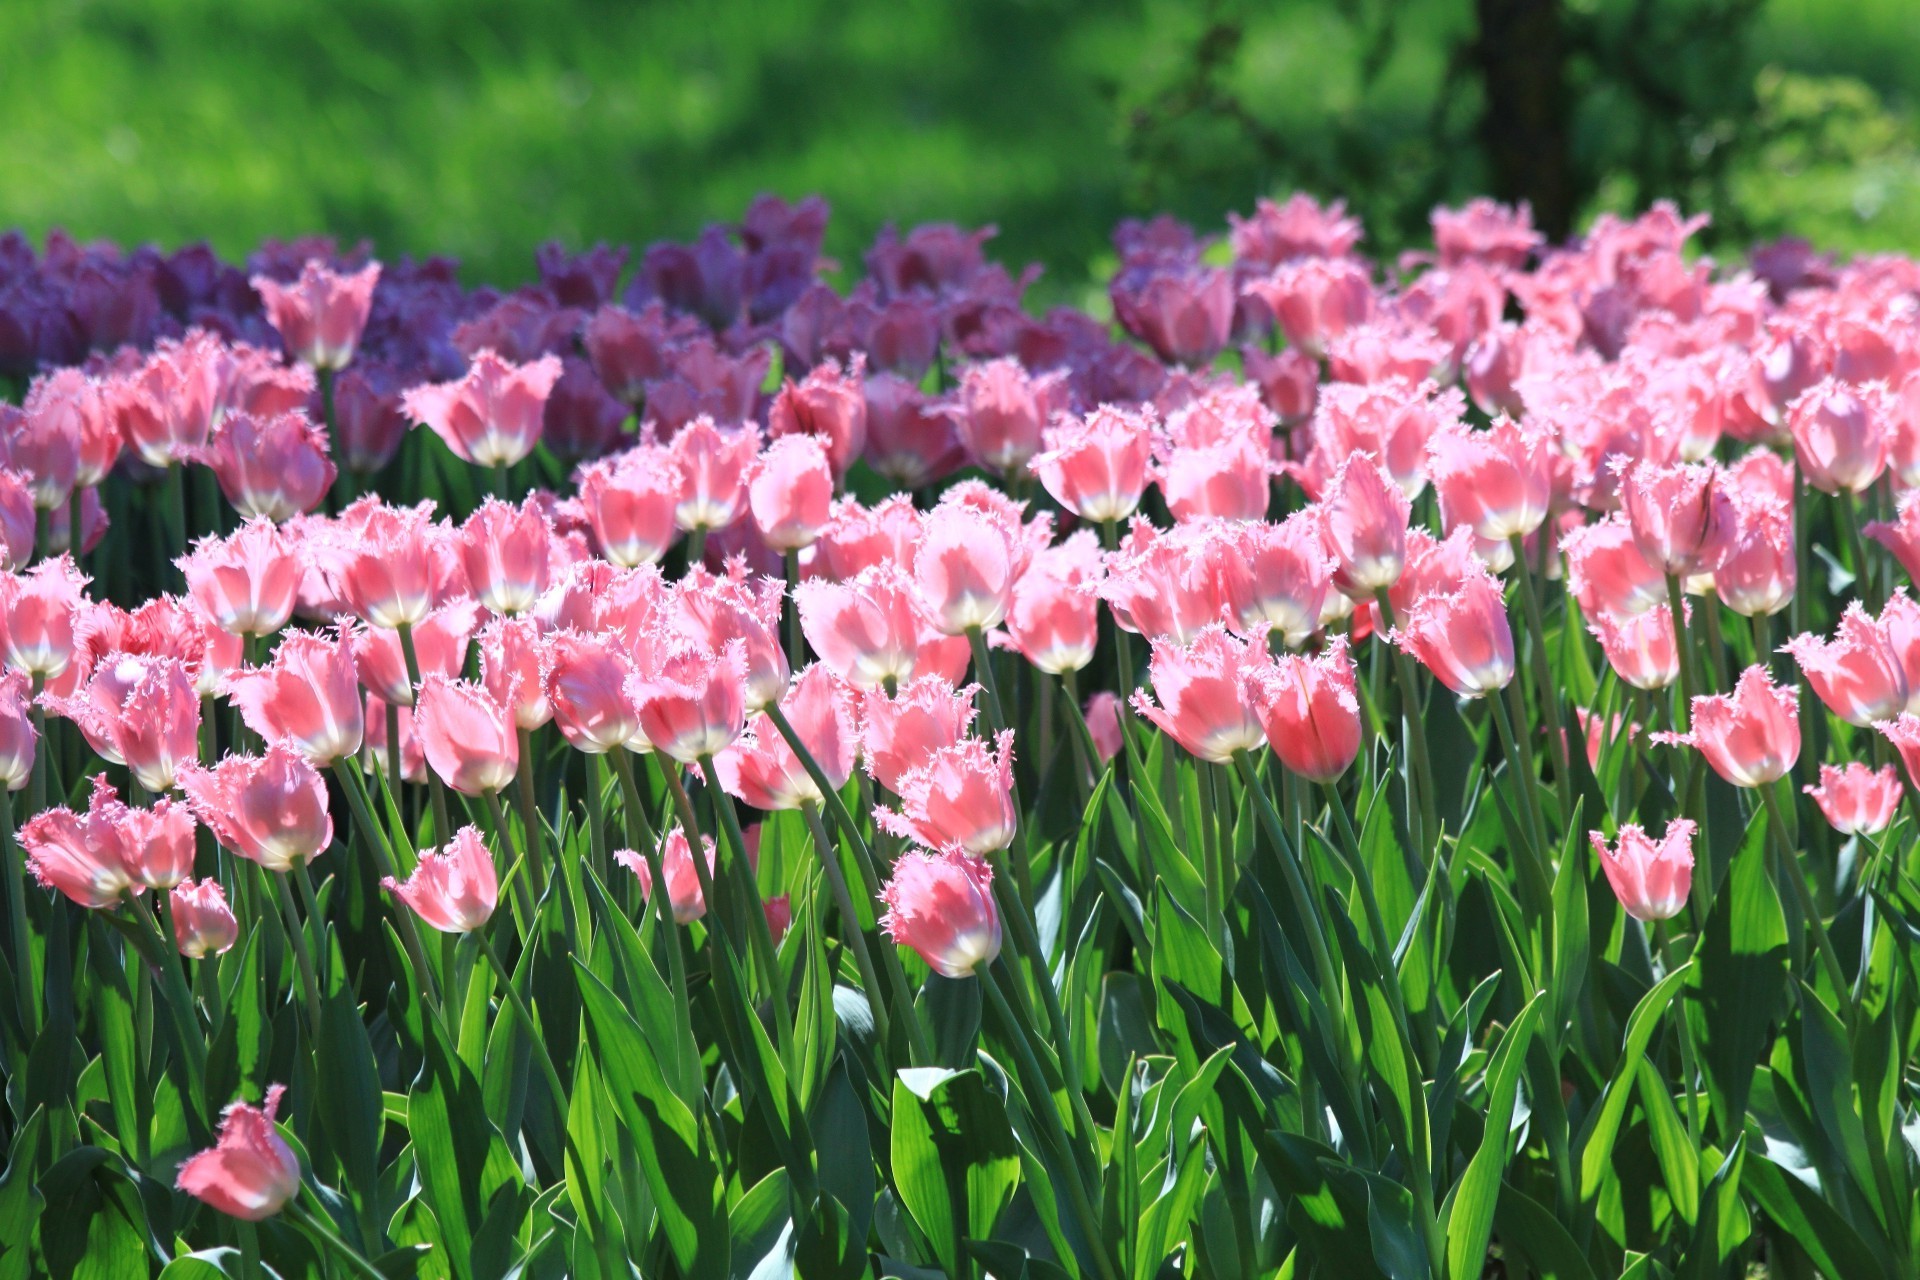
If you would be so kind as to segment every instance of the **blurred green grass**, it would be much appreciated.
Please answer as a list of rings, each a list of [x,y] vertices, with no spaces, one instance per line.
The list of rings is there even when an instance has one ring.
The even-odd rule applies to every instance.
[[[316,231],[374,239],[381,253],[457,255],[471,280],[522,281],[539,241],[644,243],[736,215],[755,192],[824,193],[835,207],[828,251],[850,265],[886,221],[998,222],[1000,257],[1048,264],[1042,298],[1078,297],[1107,255],[1107,233],[1118,218],[1161,203],[1214,226],[1227,208],[1247,208],[1270,182],[1223,143],[1220,173],[1208,182],[1158,181],[1127,148],[1128,111],[1188,53],[1198,16],[1176,0],[799,0],[543,0],[257,0],[39,0],[0,6],[1,225],[174,245],[203,237],[236,256],[265,237]],[[1817,148],[1737,176],[1731,190],[1771,220],[1844,248],[1920,247],[1920,165],[1913,162],[1912,109],[1920,94],[1920,25],[1911,0],[1771,0],[1752,38],[1759,60],[1860,86],[1891,139],[1869,158]],[[1393,0],[1394,38],[1381,74],[1367,85],[1356,71],[1364,49],[1351,1],[1293,0],[1258,7],[1233,75],[1243,98],[1307,156],[1328,145],[1321,120],[1361,118],[1390,166],[1424,122],[1446,73],[1447,46],[1471,28],[1470,0]],[[1480,185],[1470,165],[1452,178],[1463,192]]]

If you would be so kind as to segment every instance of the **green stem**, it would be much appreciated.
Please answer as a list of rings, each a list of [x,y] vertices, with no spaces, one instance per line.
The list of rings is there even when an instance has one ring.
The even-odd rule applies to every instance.
[[[1695,1150],[1701,1150],[1701,1139],[1697,1092],[1697,1069],[1692,1028],[1687,1018],[1683,1015],[1678,1018],[1687,1106],[1686,1120],[1689,1136]],[[1662,920],[1651,923],[1655,945],[1667,975],[1675,972],[1680,964],[1675,941],[1667,921]]]
[[[1814,935],[1816,945],[1850,1034],[1854,1028],[1856,1011],[1850,996],[1851,989],[1844,975],[1844,969],[1832,944],[1817,904],[1810,894],[1798,858],[1788,841],[1788,834],[1775,792],[1775,784],[1767,783],[1758,788],[1767,813],[1777,859],[1778,874],[1793,890],[1803,915]]]
[[[870,1004],[880,1045],[891,1045],[891,1022],[882,993],[888,990],[880,981],[841,866],[838,851],[824,827],[818,807],[811,803],[802,803],[800,809],[816,848],[837,910],[843,921],[846,944],[852,952],[863,981],[871,995]],[[903,1024],[912,1040],[915,1062],[930,1063],[933,1059],[910,1005],[902,1012]]]
[[[320,994],[313,958],[304,929],[295,909],[283,877],[270,877],[271,892],[284,919],[293,947],[307,1005],[310,1028],[314,1043],[319,1044],[324,1027]]]
[[[386,838],[373,818],[367,794],[356,772],[357,766],[352,760],[343,758],[332,766],[363,840],[371,849],[379,877],[399,879]],[[439,1015],[438,990],[434,970],[428,965],[411,910],[402,908],[395,911],[396,928],[430,1004]]]
[[[1536,919],[1550,918],[1552,900],[1551,877],[1547,874],[1544,826],[1537,807],[1537,798],[1530,789],[1537,784],[1526,764],[1525,748],[1518,740],[1504,699],[1498,692],[1485,698],[1492,708],[1494,721],[1508,755],[1509,775],[1514,778],[1518,801],[1525,824],[1524,856],[1517,861],[1523,903]]]
[[[800,580],[799,549],[793,548],[786,551],[783,558],[787,595],[785,606],[787,626],[787,656],[790,667],[796,671],[804,664],[806,646],[798,607],[795,601],[795,590]]]
[[[969,627],[966,632],[972,654],[975,675],[984,692],[989,723],[995,735],[1006,732],[1008,724],[999,695],[984,631],[977,627]],[[1034,898],[1030,862],[1024,840],[1016,842],[1011,864],[1022,899],[1031,902]],[[1016,815],[1022,812],[1018,784],[1016,779],[1012,785],[1011,801]]]
[[[1555,683],[1549,658],[1543,612],[1526,559],[1523,538],[1516,533],[1510,539],[1515,557],[1516,573],[1532,643],[1532,652],[1529,656],[1536,680],[1541,707],[1546,717],[1551,759],[1555,769],[1555,782],[1562,816],[1571,821],[1573,798],[1569,754],[1558,690]]]
[[[6,884],[13,949],[13,967],[21,1021],[30,1041],[37,1036],[41,1025],[26,904],[27,874],[23,855],[15,835],[11,791],[0,786],[0,842],[4,843]]]
[[[288,1203],[285,1210],[298,1227],[318,1237],[324,1246],[346,1262],[351,1270],[372,1280],[386,1280],[383,1274],[357,1250],[350,1245],[322,1220],[321,1215],[307,1208],[296,1199]]]
[[[497,792],[489,790],[483,794],[486,808],[496,830],[509,871],[513,869],[516,853],[511,841],[507,818]],[[531,934],[535,928],[534,905],[525,875],[512,875],[512,886],[515,905],[527,934]]]
[[[663,838],[655,833],[645,815],[632,765],[631,755],[623,748],[616,748],[612,754],[620,786],[630,843],[646,862],[656,891],[649,895],[648,908],[653,911],[661,929],[668,954],[670,981],[676,996],[676,1008],[683,1017],[690,1016],[685,960],[679,924],[672,911],[663,864]]]
[[[526,858],[536,901],[544,897],[546,890],[545,837],[540,820],[533,776],[533,733],[525,727],[517,727],[520,762],[516,778],[516,797],[526,845]]]
[[[773,999],[777,1025],[783,1033],[782,1051],[791,1043],[791,1014],[781,982],[781,973],[756,875],[749,863],[745,839],[732,798],[720,787],[713,756],[709,754],[701,757],[699,761],[728,851],[728,862],[742,896],[750,945],[767,976],[768,990]]]
[[[1286,838],[1283,823],[1258,775],[1249,753],[1242,748],[1234,753],[1233,759],[1246,790],[1253,796],[1255,810],[1267,834],[1291,896],[1295,899],[1307,928],[1307,940],[1316,975],[1321,984],[1329,1014],[1336,1017],[1343,1008],[1340,992],[1340,976],[1332,961],[1325,939],[1325,928],[1319,901],[1309,887],[1296,853]],[[1348,1043],[1343,1034],[1337,1040],[1344,1048]]]
[[[1408,746],[1409,775],[1406,807],[1411,825],[1415,825],[1413,840],[1423,864],[1430,867],[1437,856],[1438,820],[1431,762],[1421,717],[1422,703],[1417,671],[1410,656],[1398,646],[1385,641],[1385,631],[1394,625],[1394,615],[1387,590],[1383,588],[1375,592],[1380,629],[1374,636],[1375,642],[1386,646],[1391,652],[1397,681],[1401,692],[1402,731]]]

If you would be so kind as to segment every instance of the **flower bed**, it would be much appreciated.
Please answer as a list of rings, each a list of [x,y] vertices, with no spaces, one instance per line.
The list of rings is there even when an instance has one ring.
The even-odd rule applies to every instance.
[[[1216,244],[1167,218],[1120,227],[1111,324],[1069,309],[1034,318],[982,233],[935,225],[881,238],[844,294],[821,282],[825,205],[761,198],[738,224],[643,252],[542,250],[537,286],[466,290],[445,261],[383,265],[320,240],[267,245],[241,270],[210,254],[0,241],[0,368],[22,394],[0,410],[0,783],[7,905],[0,947],[0,1260],[15,1274],[557,1276],[1343,1277],[1913,1275],[1920,1267],[1913,1077],[1920,896],[1909,785],[1920,762],[1920,504],[1920,268],[1902,258],[1839,264],[1787,243],[1725,268],[1684,253],[1697,225],[1664,206],[1556,249],[1499,205],[1434,212],[1435,252],[1377,265],[1340,205],[1263,202]]]

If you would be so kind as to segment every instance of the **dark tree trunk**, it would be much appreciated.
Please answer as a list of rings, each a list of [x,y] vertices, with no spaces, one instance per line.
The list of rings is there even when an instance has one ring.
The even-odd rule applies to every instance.
[[[1536,224],[1552,241],[1563,241],[1570,233],[1577,202],[1569,146],[1566,46],[1562,0],[1474,0],[1479,30],[1472,52],[1482,82],[1486,109],[1480,128],[1497,195],[1508,201],[1526,200],[1531,204]]]

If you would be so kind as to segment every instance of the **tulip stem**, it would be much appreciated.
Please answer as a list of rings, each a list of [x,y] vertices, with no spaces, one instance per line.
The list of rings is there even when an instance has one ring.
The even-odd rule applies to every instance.
[[[1695,1150],[1701,1149],[1701,1140],[1696,1078],[1697,1072],[1692,1026],[1683,1013],[1678,1018],[1687,1106],[1686,1120],[1689,1136]],[[1655,920],[1651,925],[1654,941],[1666,974],[1676,972],[1680,965],[1677,949],[1669,923],[1665,920]]]
[[[774,944],[754,869],[749,862],[744,835],[732,799],[719,785],[713,755],[700,756],[699,764],[728,849],[729,865],[743,895],[749,943],[766,972],[769,992],[773,999],[777,1026],[783,1035],[782,1050],[792,1043],[791,1012],[788,1007]]]
[[[12,792],[0,785],[0,841],[4,842],[6,884],[13,949],[13,967],[21,1021],[30,1041],[38,1034],[40,1022],[26,904],[28,878],[24,858],[15,835],[12,805]]]
[[[1076,672],[1070,669],[1060,673],[1060,688],[1067,707],[1069,734],[1077,769],[1085,791],[1089,791],[1099,777],[1098,752],[1078,696]]]
[[[1777,860],[1776,874],[1790,884],[1803,915],[1814,936],[1815,942],[1850,1033],[1855,1023],[1855,1009],[1850,996],[1851,988],[1845,977],[1844,969],[1832,944],[1817,904],[1810,893],[1797,855],[1790,845],[1784,818],[1776,796],[1774,783],[1765,783],[1758,788],[1769,819],[1769,827]]]
[[[1523,536],[1514,533],[1510,539],[1515,559],[1515,573],[1532,642],[1532,652],[1528,654],[1548,732],[1550,759],[1554,767],[1556,788],[1563,820],[1572,821],[1573,797],[1569,752],[1557,687],[1554,680],[1547,643],[1543,612],[1526,557]]]
[[[1106,1237],[1085,1181],[1085,1175],[1069,1141],[1022,1020],[1017,1018],[990,966],[981,966],[975,971],[992,1006],[1022,1076],[1030,1115],[1038,1122],[1065,1173],[1067,1193],[1085,1243],[1093,1255],[1096,1268],[1105,1280],[1118,1280],[1118,1274],[1107,1252]],[[1085,1135],[1091,1143],[1093,1134]]]
[[[787,625],[787,637],[788,661],[791,668],[797,670],[803,665],[806,649],[799,611],[794,596],[800,578],[799,548],[788,548],[783,557],[787,594],[785,605]]]
[[[304,930],[283,877],[270,877],[271,892],[284,919],[291,938],[308,1010],[308,1017],[314,1044],[318,1045],[323,1033],[323,1027],[320,994],[311,950]]]
[[[852,952],[863,981],[871,994],[869,1002],[875,1021],[880,1045],[891,1047],[891,1023],[882,994],[887,988],[881,984],[839,860],[839,851],[824,828],[818,806],[806,801],[800,809],[816,847],[836,908],[844,923],[846,944]],[[913,1060],[918,1063],[931,1063],[932,1056],[910,1007],[901,1015],[913,1043]]]
[[[1671,621],[1675,630],[1681,696],[1673,718],[1674,732],[1682,734],[1688,732],[1692,700],[1697,684],[1692,667],[1693,654],[1690,634],[1687,628],[1683,585],[1679,575],[1670,573],[1666,577]]]
[[[362,837],[372,849],[377,869],[382,878],[398,878],[392,857],[385,838],[374,820],[367,795],[355,771],[356,766],[348,757],[335,761],[331,767],[340,783]],[[438,991],[434,973],[427,962],[412,914],[408,909],[394,912],[398,934],[428,998],[438,1011]]]
[[[1394,615],[1387,589],[1381,588],[1374,593],[1379,613],[1378,626],[1373,639],[1391,651],[1397,681],[1400,687],[1403,734],[1408,746],[1409,775],[1407,805],[1409,824],[1414,827],[1413,841],[1423,864],[1430,867],[1437,857],[1438,821],[1431,760],[1422,722],[1418,675],[1411,658],[1404,650],[1385,639],[1385,632],[1394,625]]]
[[[980,627],[972,626],[966,629],[976,676],[985,694],[989,723],[996,737],[1007,730],[1008,725],[998,691],[985,634]],[[1023,839],[1016,839],[1010,860],[1022,901],[1034,901],[1034,894],[1028,850]],[[1018,816],[1022,810],[1017,779],[1011,783],[1011,802],[1016,815],[1016,836],[1023,825]]]
[[[685,962],[679,924],[673,914],[667,889],[662,855],[663,837],[655,833],[645,814],[632,765],[631,754],[617,746],[611,754],[621,789],[629,841],[647,863],[655,889],[648,897],[648,905],[659,919],[669,962],[669,976],[681,1016],[688,1016],[689,1004]]]
[[[397,799],[403,795],[402,786],[404,779],[403,756],[399,725],[400,707],[397,703],[387,702],[384,709],[387,765],[390,793]]]
[[[374,1280],[385,1280],[384,1275],[357,1250],[350,1245],[322,1220],[321,1215],[309,1209],[297,1199],[287,1203],[286,1210],[297,1226],[319,1238],[323,1245],[346,1262],[353,1271]],[[252,1224],[248,1222],[248,1236],[252,1235]],[[257,1258],[257,1239],[253,1252]]]
[[[545,842],[533,780],[533,747],[532,730],[516,725],[520,762],[516,779],[516,795],[526,848],[526,855],[535,901],[544,897],[546,891]]]
[[[1285,879],[1307,925],[1308,943],[1316,973],[1323,987],[1329,1012],[1343,1008],[1339,994],[1338,975],[1327,949],[1319,901],[1310,890],[1295,851],[1287,840],[1282,821],[1254,766],[1249,752],[1243,748],[1233,752],[1233,760],[1246,789],[1251,795]],[[1338,1043],[1346,1044],[1344,1037]]]
[[[1538,798],[1531,789],[1539,784],[1532,774],[1526,749],[1517,737],[1506,702],[1499,691],[1494,691],[1485,698],[1492,708],[1493,718],[1508,758],[1508,777],[1513,780],[1524,824],[1524,857],[1517,861],[1522,901],[1538,920],[1550,918],[1552,906],[1551,880],[1546,871],[1547,857],[1543,820],[1538,809]],[[1507,690],[1518,697],[1515,686],[1510,683]]]
[[[436,772],[428,768],[427,774],[437,842],[445,842],[452,833],[444,785]],[[402,652],[414,706],[417,700],[422,680],[411,623],[403,622],[395,627]],[[397,740],[397,732],[392,739]]]
[[[167,567],[172,567],[173,558],[185,555],[189,549],[186,526],[184,464],[176,459],[166,466],[164,505],[168,530]]]
[[[497,792],[489,789],[484,794],[488,814],[495,828],[510,875],[513,870],[516,851],[512,844],[507,818]],[[534,905],[527,881],[527,875],[512,875],[512,886],[515,905],[527,935],[531,935],[535,928]]]
[[[30,779],[30,802],[34,815],[43,812],[47,806],[47,773],[50,766],[46,713],[40,701],[45,682],[44,674],[36,672],[31,676],[31,715],[35,732],[34,740],[35,750]]]

